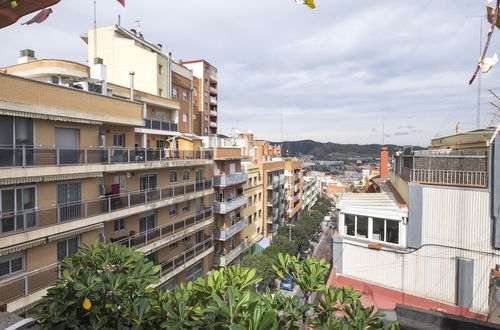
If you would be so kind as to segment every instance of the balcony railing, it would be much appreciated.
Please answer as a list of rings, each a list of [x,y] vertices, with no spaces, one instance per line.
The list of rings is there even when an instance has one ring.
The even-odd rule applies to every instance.
[[[202,191],[213,188],[212,179],[208,179],[192,183],[138,191],[115,195],[104,196],[95,200],[81,201],[57,205],[57,207],[43,208],[20,212],[4,213],[0,215],[0,236],[10,235],[33,230],[48,226],[84,219],[88,217],[104,214],[137,206],[144,205],[194,192]]]
[[[25,297],[38,291],[54,284],[58,277],[58,268],[57,264],[52,264],[50,265],[34,271],[21,273],[12,277],[7,278],[7,279],[0,281],[0,301],[7,303],[14,301],[20,298]]]
[[[217,105],[218,104],[217,99],[213,98],[210,98],[210,105]]]
[[[58,264],[52,264],[45,267],[29,272],[24,272],[4,280],[0,281],[0,301],[8,303],[24,297],[51,286],[55,283],[58,277]],[[213,245],[213,239],[211,237],[206,240],[198,244],[179,255],[162,263],[159,276],[163,277],[183,264],[211,248]]]
[[[464,186],[483,187],[488,187],[488,176],[486,171],[467,171],[445,170],[410,169],[410,181],[414,182],[435,184],[452,185]]]
[[[210,207],[191,216],[179,221],[159,227],[151,229],[141,233],[117,240],[111,240],[112,242],[129,247],[136,247],[150,244],[159,240],[170,237],[175,234],[187,229],[212,217],[213,215],[213,209]]]
[[[215,110],[210,110],[209,114],[211,115],[209,116],[214,116],[214,117],[218,116],[218,112]]]
[[[210,87],[210,95],[217,95],[217,89],[213,87]]]
[[[162,278],[166,276],[173,271],[184,265],[189,261],[200,255],[206,251],[213,247],[213,237],[210,237],[202,242],[197,244],[179,255],[161,263],[160,266],[161,266],[159,274],[159,277]]]
[[[144,163],[150,161],[162,161],[186,159],[212,159],[212,150],[176,150],[133,148],[109,148],[87,149],[42,149],[30,147],[22,147],[10,148],[0,147],[0,167],[25,167],[46,166],[100,164],[139,163]]]
[[[238,232],[245,228],[249,223],[249,221],[247,217],[245,217],[233,225],[226,229],[216,229],[214,232],[214,238],[220,240],[226,240],[234,235]]]
[[[239,173],[235,173],[223,176],[215,176],[214,179],[214,186],[218,187],[229,186],[247,182],[248,177],[248,173],[237,172]]]
[[[209,123],[210,127],[217,127],[217,122],[210,121]]]
[[[279,182],[280,186],[281,184],[285,184],[285,182],[286,178],[284,174],[281,174],[279,177]]]
[[[216,201],[214,204],[214,211],[215,213],[224,214],[232,211],[247,204],[248,200],[248,197],[244,196],[239,196],[239,197],[224,202]]]
[[[246,249],[248,245],[248,240],[245,238],[240,244],[226,254],[222,254],[216,255],[214,259],[215,263],[216,264],[220,266],[225,266],[229,265],[232,261]]]
[[[149,119],[144,119],[144,128],[160,130],[171,131],[178,131],[178,124],[159,120]]]

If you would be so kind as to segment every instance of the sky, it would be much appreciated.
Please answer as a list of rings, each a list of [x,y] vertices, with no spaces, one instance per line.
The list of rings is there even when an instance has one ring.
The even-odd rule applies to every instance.
[[[97,26],[115,24],[120,14],[122,27],[136,28],[138,19],[145,39],[152,43],[162,43],[165,51],[172,51],[176,60],[205,59],[218,68],[219,104],[219,132],[227,135],[251,131],[259,138],[273,141],[310,139],[323,142],[350,143],[383,143],[426,146],[434,137],[454,134],[456,123],[460,121],[460,131],[475,130],[478,98],[478,84],[467,85],[479,57],[481,21],[486,0],[410,1],[378,0],[316,0],[317,9],[312,10],[291,0],[127,0],[125,9],[115,0],[97,0]],[[86,45],[78,36],[93,26],[93,0],[61,0],[45,23],[26,26],[20,24],[32,16],[26,16],[13,25],[0,30],[0,67],[15,64],[20,50],[28,48],[35,50],[37,58],[67,59],[87,63]],[[480,127],[487,127],[490,123],[494,109],[488,102],[494,99],[487,89],[500,92],[500,65],[489,73],[481,75],[480,112]],[[489,55],[500,52],[500,30],[493,37]],[[489,24],[483,19],[483,45]]]

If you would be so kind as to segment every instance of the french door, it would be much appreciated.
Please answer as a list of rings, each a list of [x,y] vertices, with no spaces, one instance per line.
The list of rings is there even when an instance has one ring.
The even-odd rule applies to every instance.
[[[57,195],[58,213],[58,217],[59,221],[66,221],[79,218],[81,215],[81,186],[80,182],[72,182],[68,183],[57,184]]]

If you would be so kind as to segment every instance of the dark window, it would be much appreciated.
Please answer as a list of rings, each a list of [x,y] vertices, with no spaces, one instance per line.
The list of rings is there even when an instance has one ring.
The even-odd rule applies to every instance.
[[[355,236],[355,216],[350,214],[345,214],[345,231],[346,235]]]
[[[113,134],[113,146],[118,147],[125,147],[125,134]]]
[[[359,216],[358,214],[357,219],[357,231],[356,236],[364,238],[368,238],[368,217],[364,216]]]
[[[79,237],[77,236],[75,237],[60,241],[58,241],[57,246],[57,256],[58,260],[60,260],[66,257],[70,257],[71,256],[78,251],[79,243]]]

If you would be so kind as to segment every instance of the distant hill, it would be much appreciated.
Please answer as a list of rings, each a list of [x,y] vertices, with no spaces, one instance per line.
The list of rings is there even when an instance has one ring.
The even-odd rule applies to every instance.
[[[273,144],[281,144],[285,155],[286,153],[292,156],[307,155],[311,155],[317,158],[324,159],[330,159],[350,157],[378,157],[379,155],[381,144],[368,144],[364,145],[356,144],[343,144],[327,142],[327,143],[318,142],[311,140],[300,140],[298,141],[293,141],[273,142]],[[387,146],[391,155],[395,148],[402,148],[399,146],[390,144],[385,146]],[[420,147],[414,147],[414,149],[418,150],[425,149]]]

